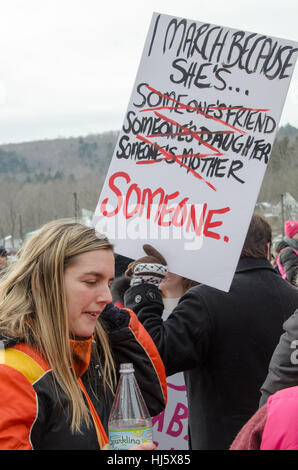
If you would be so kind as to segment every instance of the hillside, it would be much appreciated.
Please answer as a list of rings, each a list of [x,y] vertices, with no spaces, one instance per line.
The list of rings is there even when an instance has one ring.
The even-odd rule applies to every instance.
[[[292,126],[288,123],[287,125],[280,128],[279,129],[277,133],[277,137],[280,139],[287,137],[291,139],[295,138],[298,134],[298,129]]]
[[[298,129],[288,124],[285,126],[280,128],[274,143],[267,168],[259,195],[258,201],[267,201],[271,203],[274,203],[280,200],[281,195],[287,192],[291,193],[294,198],[298,201]]]
[[[78,216],[82,208],[94,211],[117,140],[119,131],[105,133],[76,138],[35,141],[27,143],[0,145],[0,239],[11,233],[14,238],[22,238],[26,232],[33,230],[46,221],[61,217]],[[258,200],[275,204],[280,200],[281,194],[288,192],[298,201],[298,130],[289,124],[280,128],[275,141]]]
[[[98,173],[106,172],[118,137],[118,132],[108,132],[106,133],[84,137],[64,139],[46,140],[15,144],[4,145],[0,146],[0,176],[10,177],[24,180],[39,181],[44,177],[45,179],[66,177],[71,175],[75,178],[80,178],[88,175],[90,171]]]

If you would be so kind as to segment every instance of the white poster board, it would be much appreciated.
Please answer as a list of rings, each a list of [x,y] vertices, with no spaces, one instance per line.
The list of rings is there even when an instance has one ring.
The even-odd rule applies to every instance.
[[[297,56],[297,43],[267,36],[155,13],[152,19],[136,79],[122,128],[92,222],[98,231],[106,234],[115,244],[115,252],[134,259],[144,255],[142,244],[149,243],[159,250],[168,261],[169,271],[228,292],[235,271],[268,161]]]
[[[188,437],[188,404],[185,381],[183,372],[180,372],[167,377],[167,404],[165,410],[152,418],[153,430],[153,440],[156,446],[157,450],[189,450]],[[163,321],[167,320],[177,302],[173,303],[173,298],[169,309],[165,308],[162,317]]]
[[[167,378],[167,393],[168,398],[167,405],[164,411],[152,418],[153,430],[153,440],[156,446],[157,450],[189,450],[188,437],[188,406],[185,383],[183,373],[181,372]]]

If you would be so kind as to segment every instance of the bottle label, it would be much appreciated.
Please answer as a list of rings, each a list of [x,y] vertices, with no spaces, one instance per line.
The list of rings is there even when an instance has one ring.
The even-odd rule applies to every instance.
[[[130,449],[135,446],[147,442],[152,442],[152,427],[148,427],[144,428],[131,429],[113,430],[109,430],[109,441],[111,450],[126,450]]]

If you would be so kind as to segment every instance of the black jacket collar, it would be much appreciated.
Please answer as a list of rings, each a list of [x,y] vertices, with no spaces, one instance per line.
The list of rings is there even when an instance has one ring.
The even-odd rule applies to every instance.
[[[269,261],[265,258],[240,258],[237,266],[236,271],[237,273],[240,272],[258,269],[269,269],[274,271],[274,269]]]

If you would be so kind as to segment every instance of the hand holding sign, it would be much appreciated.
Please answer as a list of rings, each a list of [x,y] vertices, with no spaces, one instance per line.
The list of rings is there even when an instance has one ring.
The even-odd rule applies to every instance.
[[[163,256],[153,247],[150,245],[146,244],[142,246],[144,250],[147,255],[129,264],[128,268],[125,274],[132,279],[131,285],[136,285],[145,282],[153,284],[158,286],[167,273],[167,263]]]

